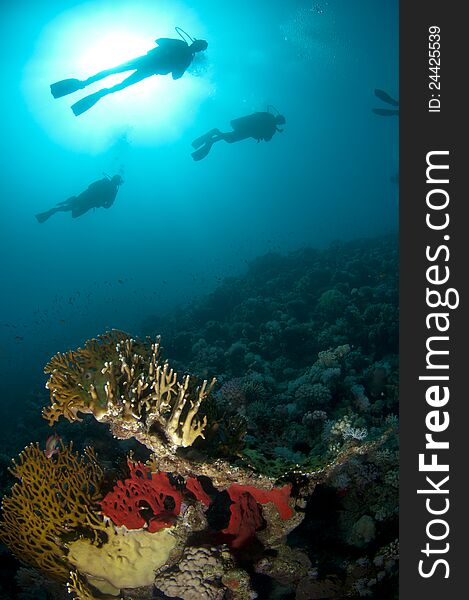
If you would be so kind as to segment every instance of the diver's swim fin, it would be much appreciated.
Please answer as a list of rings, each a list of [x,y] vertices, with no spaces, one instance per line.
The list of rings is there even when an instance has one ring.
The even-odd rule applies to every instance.
[[[219,130],[217,129],[213,129],[201,136],[192,142],[192,146],[196,149],[198,148],[209,141],[214,135],[219,134]]]
[[[384,91],[380,89],[375,89],[374,92],[375,96],[382,100],[383,101],[393,106],[397,107],[399,106],[399,102],[394,99],[388,94]]]
[[[72,110],[76,116],[78,116],[85,112],[95,105],[105,94],[102,90],[97,92],[96,92],[85,97],[71,106]]]
[[[84,88],[84,84],[81,80],[75,79],[65,79],[50,85],[51,92],[54,98],[59,98],[67,95]]]
[[[397,109],[381,109],[377,108],[379,109],[372,109],[372,112],[378,115],[383,116],[395,116],[399,115],[399,110]]]
[[[47,211],[42,213],[36,214],[35,216],[38,222],[41,223],[45,222],[48,218],[52,216],[56,211],[55,209],[51,209]]]
[[[213,142],[207,142],[207,143],[191,154],[191,155],[194,160],[195,161],[199,161],[206,157],[212,148]]]

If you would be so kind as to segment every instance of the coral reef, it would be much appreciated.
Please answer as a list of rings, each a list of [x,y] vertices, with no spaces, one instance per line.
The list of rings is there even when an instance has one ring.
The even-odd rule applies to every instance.
[[[284,257],[272,253],[253,262],[244,276],[226,280],[213,293],[176,314],[146,321],[142,340],[115,329],[85,343],[83,348],[55,355],[46,366],[50,403],[42,413],[63,439],[77,436],[80,449],[92,443],[98,452],[87,449],[81,457],[54,432],[44,451],[36,444],[25,449],[11,471],[19,480],[4,499],[0,536],[16,557],[38,571],[38,599],[50,577],[77,599],[116,598],[131,600],[158,598],[245,600],[252,598],[338,599],[371,596],[386,600],[396,597],[398,456],[397,423],[397,252],[394,240],[385,238],[336,245],[324,251],[305,249]],[[172,365],[162,360],[159,333],[163,334]],[[21,436],[28,434],[28,417],[23,417]],[[34,424],[44,442],[49,433]]]
[[[284,545],[279,547],[277,551],[269,556],[265,557],[258,561],[255,567],[256,572],[267,575],[284,585],[296,583],[307,577],[310,573],[312,569],[311,561],[303,552],[298,549],[293,549],[288,546]]]
[[[61,414],[71,421],[80,421],[80,413],[90,413],[100,422],[108,423],[116,437],[135,437],[154,453],[146,463],[127,459],[128,477],[116,480],[112,489],[104,493],[109,484],[92,451],[86,450],[86,461],[61,444],[57,435],[48,438],[45,452],[36,444],[25,449],[12,473],[21,479],[13,488],[11,498],[5,497],[3,508],[2,539],[20,559],[62,582],[69,579],[69,589],[78,598],[92,597],[97,592],[113,596],[125,593],[125,589],[143,588],[152,585],[155,571],[171,568],[179,559],[191,536],[198,532],[199,540],[215,538],[234,549],[244,548],[260,531],[263,546],[281,543],[287,532],[301,521],[301,514],[296,512],[291,483],[277,488],[271,478],[208,456],[194,460],[181,452],[199,438],[208,423],[207,415],[198,415],[202,402],[212,390],[206,381],[192,385],[188,375],[180,382],[168,363],[158,363],[159,344],[143,343],[120,332],[112,332],[86,343],[83,350],[56,355],[48,365],[51,407],[44,410],[44,416],[52,425]],[[250,597],[249,576],[233,567],[227,580],[239,598]],[[214,524],[212,514],[225,515],[226,526]],[[32,538],[23,525],[34,521]],[[292,523],[278,526],[278,521]],[[179,572],[185,573],[184,562]]]
[[[176,316],[166,315],[164,319],[147,319],[143,326],[145,334],[160,332],[167,341],[166,350],[175,366],[206,377],[208,364],[221,383],[219,398],[227,414],[232,410],[241,413],[246,423],[246,434],[230,462],[261,472],[281,481],[286,473],[322,473],[321,480],[315,488],[311,485],[303,522],[290,534],[289,539],[308,548],[308,555],[320,566],[320,575],[298,584],[298,590],[303,589],[303,598],[314,597],[344,597],[344,564],[352,564],[358,548],[371,560],[377,546],[389,544],[397,535],[398,463],[397,454],[398,370],[398,254],[396,241],[392,236],[334,244],[326,250],[303,249],[284,256],[272,253],[252,261],[245,275],[225,279],[214,292],[179,311]],[[391,598],[395,590],[395,570],[386,574],[385,583],[372,586],[382,598]],[[330,494],[330,501],[316,511],[309,510],[317,498]],[[359,596],[349,577],[346,594],[351,597]],[[323,512],[335,516],[325,527]]]

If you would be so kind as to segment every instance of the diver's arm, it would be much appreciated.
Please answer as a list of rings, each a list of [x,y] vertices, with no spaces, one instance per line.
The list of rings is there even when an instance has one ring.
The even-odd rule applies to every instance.
[[[76,198],[76,196],[72,196],[64,201],[57,203],[56,206],[68,206],[72,204],[72,203]]]
[[[270,126],[268,131],[266,131],[265,136],[264,134],[263,139],[267,142],[271,141],[274,135],[277,130],[277,128],[275,124],[272,125],[274,126]]]
[[[102,207],[105,208],[110,208],[114,202],[116,195],[114,195],[114,196],[107,199],[103,202]]]
[[[179,66],[172,70],[172,76],[173,80],[176,80],[181,78],[185,73],[191,64],[193,59],[193,55],[190,53],[182,64],[180,62]]]
[[[116,198],[118,190],[117,186],[116,188],[110,191],[108,195],[108,198],[103,202],[102,206],[105,208],[110,208],[114,202]]]
[[[185,72],[185,70],[173,70],[172,73],[172,79],[175,80],[181,79]]]

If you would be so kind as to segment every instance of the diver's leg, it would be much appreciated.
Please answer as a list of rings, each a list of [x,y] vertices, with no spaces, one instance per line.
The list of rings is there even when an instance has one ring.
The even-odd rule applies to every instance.
[[[64,201],[57,203],[56,207],[62,207],[56,209],[58,210],[64,211],[71,210],[71,206],[73,202],[76,198],[76,196],[73,196],[68,198]]]
[[[134,70],[138,69],[142,57],[137,57],[139,58],[132,59],[126,62],[111,68],[103,70],[88,78],[82,81],[83,87],[87,86],[93,83],[109,76],[115,74],[127,71]]]
[[[154,74],[153,72],[141,71],[136,71],[121,82],[109,88],[104,88],[97,93],[101,94],[103,96],[119,91],[128,87],[144,79],[149,77]]]
[[[98,102],[103,97],[109,94],[119,91],[144,79],[152,75],[152,72],[142,71],[137,71],[118,84],[110,88],[105,88],[87,96],[86,96],[71,106],[72,110],[76,116],[80,115],[88,110]]]
[[[76,78],[61,80],[50,85],[51,92],[54,98],[59,98],[70,94],[84,88],[89,85],[110,75],[127,71],[135,71],[142,67],[144,68],[148,60],[148,58],[144,56],[142,57],[138,57],[114,67],[103,70],[84,80],[74,79]]]
[[[218,129],[213,131],[212,137],[206,139],[205,144],[197,150],[191,154],[194,160],[198,161],[206,157],[210,151],[214,143],[218,142],[223,140],[229,143],[232,143],[240,141],[248,137],[250,137],[235,131],[226,133],[220,132]]]
[[[43,223],[44,222],[57,212],[65,211],[66,212],[72,210],[71,206],[66,204],[67,203],[62,203],[49,210],[42,213],[36,214],[35,216],[39,223]]]
[[[219,129],[215,128],[205,134],[201,136],[192,142],[192,147],[197,148],[208,141],[216,135],[218,136],[222,135]]]
[[[233,132],[221,133],[220,135],[220,139],[222,139],[228,143],[233,143],[246,139],[251,136],[249,136],[243,133],[235,131],[231,131]]]

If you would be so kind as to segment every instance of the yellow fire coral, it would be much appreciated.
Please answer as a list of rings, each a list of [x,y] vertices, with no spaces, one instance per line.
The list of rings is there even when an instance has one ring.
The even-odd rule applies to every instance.
[[[5,496],[2,503],[3,520],[0,524],[0,540],[9,547],[13,554],[21,561],[31,565],[57,581],[66,581],[69,576],[70,568],[61,538],[85,533],[97,542],[99,531],[104,525],[97,511],[97,503],[101,497],[99,492],[102,472],[91,449],[86,449],[84,457],[73,451],[72,445],[62,448],[54,458],[47,458],[45,452],[39,448],[39,444],[31,444],[21,452],[18,462],[13,465],[11,472],[20,480],[12,487],[11,496]]]
[[[70,421],[80,420],[78,413],[90,413],[101,422],[124,424],[128,432],[149,434],[155,446],[164,454],[172,453],[179,447],[190,447],[198,437],[203,437],[207,418],[199,419],[197,415],[202,402],[210,393],[215,383],[215,378],[209,384],[206,379],[198,386],[193,385],[188,374],[180,382],[177,375],[167,362],[161,363],[159,359],[160,349],[160,338],[153,344],[140,342],[117,329],[88,341],[83,348],[54,356],[44,370],[50,375],[47,386],[51,394],[51,406],[42,411],[51,426],[62,415]]]

